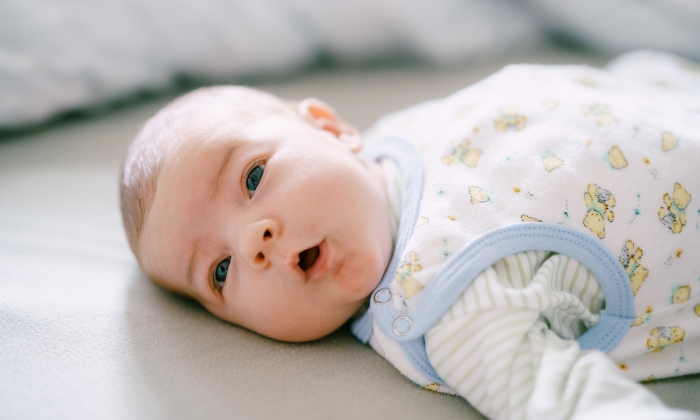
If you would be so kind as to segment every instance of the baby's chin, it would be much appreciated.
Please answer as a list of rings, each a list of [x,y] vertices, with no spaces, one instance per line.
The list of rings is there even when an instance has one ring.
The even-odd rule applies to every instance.
[[[259,334],[275,340],[287,342],[306,342],[318,340],[333,333],[352,317],[352,315],[346,318],[341,322],[330,323],[326,322],[314,323],[310,323],[296,328],[280,329],[270,329],[266,328],[258,329],[253,329],[253,331]]]
[[[294,317],[290,316],[284,326],[281,322],[256,324],[248,326],[249,329],[259,334],[275,340],[289,342],[304,342],[313,341],[322,338],[331,334],[340,328],[358,312],[365,305],[366,299],[355,304],[333,311],[327,311],[322,315],[318,315],[311,318]]]

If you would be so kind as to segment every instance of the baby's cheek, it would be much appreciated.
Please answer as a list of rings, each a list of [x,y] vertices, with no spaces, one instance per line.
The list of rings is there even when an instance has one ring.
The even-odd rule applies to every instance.
[[[381,279],[384,270],[381,266],[381,262],[379,256],[369,256],[361,259],[354,264],[346,262],[343,262],[335,278],[339,285],[342,292],[354,299],[360,299],[370,295]]]

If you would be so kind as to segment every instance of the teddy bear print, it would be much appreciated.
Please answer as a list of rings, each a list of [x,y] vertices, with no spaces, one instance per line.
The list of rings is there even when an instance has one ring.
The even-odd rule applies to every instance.
[[[495,129],[500,132],[506,131],[511,127],[521,131],[526,128],[527,118],[526,116],[521,115],[518,108],[513,106],[503,106],[500,111],[501,115],[494,118]]]
[[[666,347],[679,342],[683,341],[685,334],[684,328],[677,326],[672,327],[659,327],[655,328],[650,331],[651,338],[647,339],[647,345],[648,349],[658,352],[662,351]]]
[[[614,219],[614,214],[611,209],[616,203],[615,198],[612,193],[600,187],[593,183],[590,183],[587,188],[587,192],[583,194],[585,202],[588,207],[588,211],[583,223],[583,225],[598,235],[601,239],[605,237],[604,221],[607,219],[611,223]]]
[[[680,233],[686,223],[686,217],[685,210],[691,200],[691,196],[679,183],[675,183],[672,195],[664,194],[663,199],[666,206],[659,208],[658,215],[661,222],[666,226],[675,234]]]
[[[686,302],[690,297],[691,288],[689,285],[686,285],[675,288],[670,300],[672,304],[678,304]]]
[[[662,150],[665,152],[674,149],[677,145],[677,138],[674,134],[667,132],[663,132],[662,135]]]
[[[558,168],[563,165],[564,165],[564,161],[558,157],[553,155],[551,155],[543,157],[543,162],[545,169],[549,172],[553,171],[554,169]]]
[[[584,115],[589,116],[594,116],[596,120],[596,124],[599,126],[617,122],[616,118],[611,115],[611,110],[607,105],[600,103],[590,107],[583,107],[584,111]]]
[[[621,169],[627,166],[628,163],[619,147],[615,145],[610,150],[608,153],[608,160],[611,166],[615,169]]]
[[[404,293],[404,298],[409,299],[415,295],[419,291],[423,288],[423,285],[414,279],[412,275],[414,273],[422,270],[421,265],[417,263],[419,259],[418,254],[412,251],[410,251],[408,259],[401,262],[395,274],[394,282],[401,286]]]
[[[480,149],[469,148],[470,140],[466,138],[460,143],[454,142],[454,151],[445,155],[442,159],[442,163],[449,165],[455,165],[461,162],[467,166],[475,168],[482,153]]]
[[[490,199],[489,195],[482,189],[478,187],[474,186],[469,186],[469,192],[471,199],[471,203],[474,204],[488,202]]]
[[[521,217],[522,222],[542,222],[542,220],[523,214]]]
[[[624,268],[626,273],[630,279],[633,295],[636,295],[638,291],[648,274],[648,269],[642,266],[639,261],[642,257],[643,253],[642,249],[638,247],[635,250],[635,245],[631,240],[627,240],[622,249],[619,259]]]
[[[432,382],[425,385],[423,385],[423,388],[430,391],[434,392],[438,392],[438,391],[440,388],[440,384],[436,382]]]
[[[632,324],[633,327],[641,325],[649,321],[651,317],[652,308],[651,306],[647,306],[646,311],[642,314],[638,316],[637,317]]]

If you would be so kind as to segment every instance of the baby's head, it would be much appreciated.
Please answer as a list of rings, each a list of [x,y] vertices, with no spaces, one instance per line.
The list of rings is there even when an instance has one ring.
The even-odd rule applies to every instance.
[[[337,116],[329,106],[312,98],[293,104],[262,92],[243,87],[223,86],[196,90],[173,101],[149,120],[133,141],[125,158],[121,183],[121,209],[129,243],[143,269],[154,281],[173,291],[195,298],[214,315],[272,338],[289,341],[314,340],[335,330],[354,314],[377,285],[391,257],[391,229],[383,176],[378,164],[357,158],[363,140],[357,130]]]

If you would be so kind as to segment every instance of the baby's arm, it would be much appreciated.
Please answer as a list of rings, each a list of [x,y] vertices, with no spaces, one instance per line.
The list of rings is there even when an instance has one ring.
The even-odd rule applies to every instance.
[[[539,264],[545,258],[542,252],[529,252],[505,258],[483,272],[462,295],[426,336],[426,347],[431,364],[450,387],[488,417],[496,419],[551,419],[569,418],[598,420],[602,418],[668,419],[698,419],[695,414],[668,408],[652,393],[643,386],[624,377],[619,368],[601,351],[581,351],[576,340],[560,338],[553,330],[569,339],[578,334],[579,319],[588,324],[596,322],[596,296],[600,297],[598,286],[586,268],[568,257],[556,255]]]

